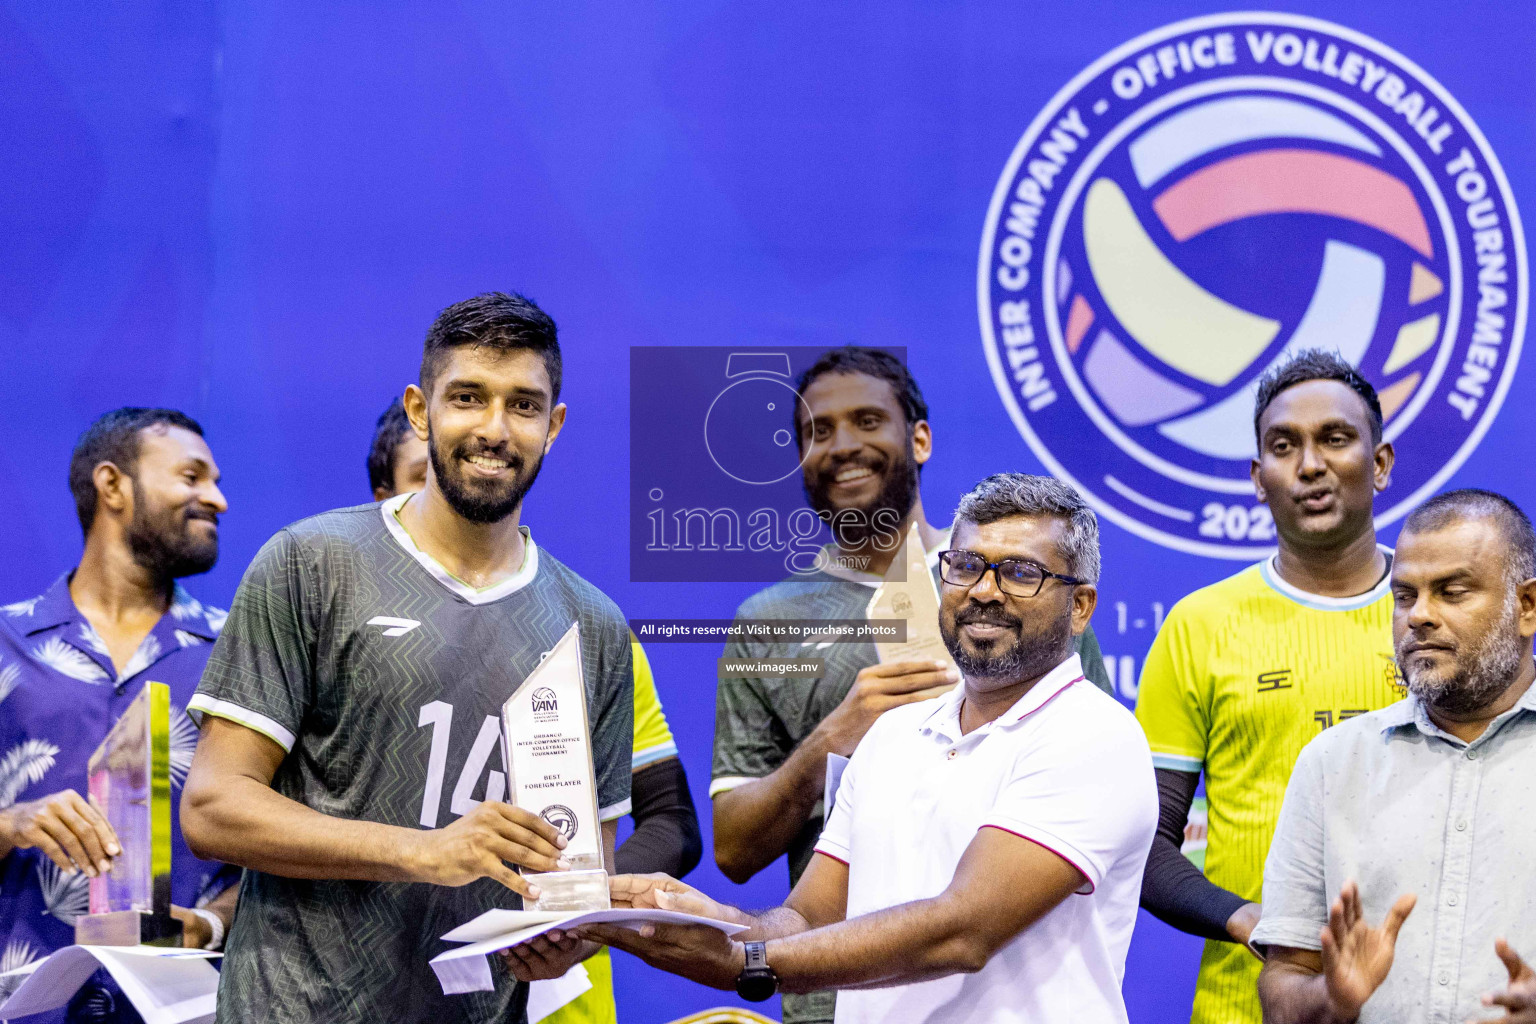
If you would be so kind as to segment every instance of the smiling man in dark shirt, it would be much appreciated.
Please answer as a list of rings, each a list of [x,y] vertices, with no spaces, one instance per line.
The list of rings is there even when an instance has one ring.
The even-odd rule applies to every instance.
[[[717,863],[728,878],[742,883],[787,852],[790,885],[796,884],[810,861],[823,826],[822,796],[828,752],[849,756],[883,711],[941,694],[959,681],[932,662],[880,664],[873,644],[835,643],[815,652],[826,666],[820,679],[730,677],[719,680],[711,787]],[[866,524],[888,516],[892,535],[903,535],[916,523],[937,585],[938,552],[947,546],[951,529],[932,526],[926,519],[919,486],[921,469],[935,449],[928,408],[916,381],[898,359],[877,349],[846,347],[829,352],[801,375],[797,387],[811,420],[793,424],[803,453],[803,483],[810,507],[846,523],[851,512]],[[780,582],[748,598],[737,612],[738,619],[861,619],[895,552],[881,549],[872,533],[842,528],[811,573]],[[834,992],[784,996],[785,1024],[831,1024],[835,1002]],[[1090,683],[1113,693],[1096,637],[1089,626],[1072,641]],[[726,659],[797,658],[806,652],[801,645],[742,640],[726,644]]]

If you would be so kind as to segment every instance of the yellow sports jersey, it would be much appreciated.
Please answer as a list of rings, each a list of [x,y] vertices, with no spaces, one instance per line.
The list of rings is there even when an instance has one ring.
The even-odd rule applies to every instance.
[[[648,659],[640,643],[631,636],[634,672],[634,733],[632,771],[679,754],[664,714]],[[549,1024],[616,1024],[616,1007],[613,994],[611,958],[607,947],[583,962],[593,986],[589,991],[544,1019]]]
[[[632,645],[634,672],[634,732],[632,769],[637,770],[656,762],[678,755],[678,750],[663,711],[650,665],[641,644],[632,637]]]
[[[1208,822],[1204,872],[1213,883],[1251,901],[1260,900],[1264,865],[1290,773],[1303,746],[1325,728],[1348,717],[1379,709],[1401,698],[1391,633],[1392,603],[1388,579],[1358,598],[1336,599],[1308,594],[1284,582],[1268,560],[1183,598],[1171,611],[1148,654],[1141,679],[1136,713],[1146,732],[1156,768],[1205,773]],[[1261,963],[1245,947],[1229,942],[1207,942],[1202,957],[1191,1024],[1261,1024],[1261,1010],[1255,987]]]

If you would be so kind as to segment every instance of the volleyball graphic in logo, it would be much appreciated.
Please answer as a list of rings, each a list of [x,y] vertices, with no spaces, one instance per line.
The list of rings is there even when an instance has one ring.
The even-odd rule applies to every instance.
[[[540,812],[540,816],[569,840],[575,837],[579,829],[579,820],[575,812],[567,806],[559,804],[554,804],[546,807]]]
[[[1501,403],[1519,356],[1525,318],[1527,261],[1521,227],[1504,175],[1485,139],[1450,95],[1409,61],[1358,33],[1314,19],[1279,14],[1231,14],[1184,21],[1135,39],[1094,64],[1058,94],[1025,133],[998,183],[985,229],[978,277],[983,337],[998,389],[1027,442],[1052,471],[1076,484],[1106,517],[1145,537],[1189,552],[1249,558],[1273,544],[1274,524],[1251,490],[1254,394],[1264,370],[1307,348],[1338,352],[1379,390],[1387,436],[1401,451],[1383,523],[1396,519],[1442,483],[1474,449]]]

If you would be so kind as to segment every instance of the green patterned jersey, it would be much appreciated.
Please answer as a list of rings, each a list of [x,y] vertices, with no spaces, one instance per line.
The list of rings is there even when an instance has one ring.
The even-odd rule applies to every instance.
[[[501,799],[506,793],[499,725],[500,706],[574,622],[579,622],[601,817],[607,821],[628,813],[633,719],[632,660],[628,624],[611,601],[527,538],[525,562],[515,576],[485,591],[469,588],[415,546],[395,515],[409,494],[382,503],[331,512],[295,523],[268,541],[247,571],[190,709],[239,722],[270,737],[287,751],[272,783],[279,792],[325,814],[410,828],[442,828],[484,799]],[[517,896],[486,878],[458,889],[420,884],[293,879],[248,870],[227,947],[218,1002],[218,1021],[323,1022],[517,1022],[527,995],[493,957],[494,991],[444,996],[428,959],[450,947],[438,937],[491,907],[517,908]]]

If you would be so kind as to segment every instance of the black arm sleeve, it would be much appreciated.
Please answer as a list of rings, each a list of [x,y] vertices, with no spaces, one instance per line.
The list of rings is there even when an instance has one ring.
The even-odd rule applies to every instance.
[[[1180,852],[1184,829],[1199,779],[1199,773],[1158,769],[1155,773],[1159,797],[1159,823],[1152,844],[1142,884],[1141,905],[1160,920],[1184,932],[1212,940],[1233,941],[1225,928],[1227,920],[1248,901],[1211,883],[1199,869]]]
[[[632,775],[632,814],[636,830],[615,853],[619,873],[663,872],[680,879],[699,864],[702,853],[701,833],[695,808],[681,761],[674,757],[641,768]]]

